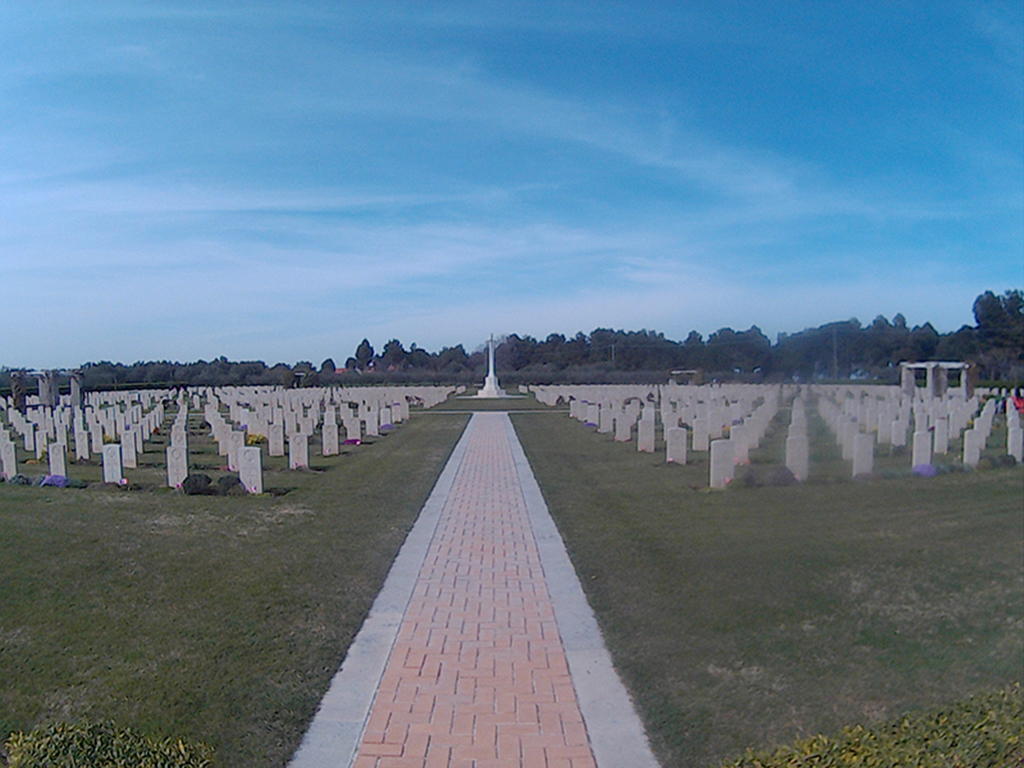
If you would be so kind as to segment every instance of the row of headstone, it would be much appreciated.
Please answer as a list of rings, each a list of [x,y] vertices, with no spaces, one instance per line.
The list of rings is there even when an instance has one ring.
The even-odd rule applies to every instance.
[[[807,431],[807,403],[816,398],[819,411],[831,429],[854,477],[870,475],[874,470],[876,443],[905,446],[912,435],[911,466],[930,464],[935,455],[947,455],[953,441],[963,438],[963,464],[976,467],[990,434],[998,402],[1006,402],[1007,453],[1024,461],[1024,429],[1009,399],[986,398],[990,391],[980,388],[969,398],[963,389],[949,390],[944,397],[929,397],[920,392],[907,393],[896,387],[866,385],[762,386],[751,385],[717,386],[562,385],[529,387],[539,401],[551,405],[567,401],[571,416],[620,442],[636,441],[638,451],[654,450],[655,414],[659,414],[664,432],[667,462],[685,463],[688,437],[692,451],[707,451],[721,440],[728,426],[730,447],[718,446],[712,461],[712,486],[719,487],[733,476],[723,463],[727,454],[734,465],[748,463],[750,450],[757,447],[783,399],[793,398],[793,409],[786,444],[786,466],[799,481],[808,478],[811,451]]]
[[[17,452],[6,428],[2,427],[5,415],[27,451],[35,451],[37,459],[47,454],[50,474],[66,475],[67,432],[73,428],[77,460],[88,459],[92,452],[101,455],[105,482],[123,483],[125,470],[138,467],[138,454],[145,451],[145,439],[164,422],[164,401],[177,401],[178,411],[170,427],[170,442],[166,450],[167,482],[170,487],[179,487],[188,475],[188,409],[202,411],[230,471],[237,471],[249,492],[262,492],[262,456],[260,447],[247,445],[249,435],[258,434],[268,438],[268,453],[283,457],[287,440],[290,468],[299,469],[309,466],[309,440],[317,426],[321,429],[323,456],[336,455],[340,448],[339,420],[347,443],[360,443],[364,428],[366,436],[376,436],[409,418],[411,402],[429,408],[447,399],[454,387],[381,387],[293,390],[271,387],[238,388],[222,387],[85,394],[83,407],[74,407],[65,400],[51,408],[33,402],[25,415],[16,409],[11,398],[0,399],[0,468],[6,478],[17,474]],[[220,408],[227,407],[230,420],[224,420]],[[264,432],[252,431],[263,426]]]

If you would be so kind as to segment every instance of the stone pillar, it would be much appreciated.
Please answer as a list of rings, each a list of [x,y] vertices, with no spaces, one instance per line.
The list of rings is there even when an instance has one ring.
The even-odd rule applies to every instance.
[[[103,445],[102,451],[103,471],[103,478],[105,483],[121,484],[122,478],[121,447],[117,442]]]
[[[940,399],[944,398],[948,389],[948,374],[946,369],[940,366],[935,366],[934,371],[931,391],[933,396]]]
[[[166,453],[168,486],[172,488],[176,488],[181,486],[188,474],[188,455],[187,448],[182,445],[172,445],[166,448]]]
[[[724,488],[732,481],[734,470],[734,445],[731,440],[720,440],[713,440],[710,445],[710,487],[719,489]]]
[[[70,375],[70,392],[71,406],[76,409],[81,409],[82,405],[81,380],[81,375],[77,372],[75,372]]]
[[[261,449],[257,446],[242,448],[240,454],[240,480],[248,492],[254,494],[263,494],[263,479],[261,459]]]
[[[671,427],[665,430],[666,448],[666,461],[670,463],[676,463],[681,465],[685,465],[687,461],[687,430],[680,427]]]
[[[905,396],[912,397],[915,393],[916,388],[915,379],[915,371],[905,366],[901,366],[901,382],[900,387]]]

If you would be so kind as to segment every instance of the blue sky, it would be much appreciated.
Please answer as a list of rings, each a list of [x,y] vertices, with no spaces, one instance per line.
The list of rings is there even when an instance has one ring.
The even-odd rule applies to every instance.
[[[15,2],[0,6],[0,366],[55,367],[94,361],[237,359],[343,361],[365,335],[379,349],[391,337],[432,350],[460,343],[475,349],[491,332],[543,335],[601,328],[658,329],[671,338],[757,324],[769,335],[856,316],[863,323],[902,311],[911,325],[930,321],[942,332],[973,322],[970,306],[978,293],[1024,286],[1024,9],[1015,2],[723,2],[569,3]]]

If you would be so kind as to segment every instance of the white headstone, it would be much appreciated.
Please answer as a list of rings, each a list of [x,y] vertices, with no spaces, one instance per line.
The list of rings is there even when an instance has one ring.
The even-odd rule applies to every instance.
[[[734,445],[731,440],[718,439],[711,442],[710,447],[710,487],[719,489],[725,488],[732,479],[734,471]]]
[[[614,440],[620,442],[629,442],[632,438],[632,431],[633,419],[629,414],[623,413],[618,413],[615,417],[615,435]]]
[[[1018,463],[1024,462],[1024,430],[1019,426],[1010,424],[1007,434],[1007,453],[1015,457]]]
[[[226,441],[228,449],[227,454],[227,463],[229,471],[238,473],[240,465],[240,456],[241,452],[245,447],[246,433],[233,430],[228,432]]]
[[[912,455],[912,467],[932,464],[931,463],[932,434],[927,431],[914,433]]]
[[[102,451],[103,469],[103,478],[105,483],[110,483],[119,484],[122,480],[121,445],[116,443],[104,444]]]
[[[945,455],[948,451],[948,429],[949,423],[946,418],[939,418],[934,423],[933,446],[933,454],[938,455]]]
[[[963,432],[963,465],[971,467],[976,467],[980,461],[982,451],[985,443],[980,430],[973,428]]]
[[[842,458],[847,461],[853,460],[854,455],[854,443],[856,435],[859,434],[859,426],[857,422],[849,421],[845,421],[840,424],[839,431],[839,440],[842,450]]]
[[[261,449],[255,445],[254,447],[242,447],[240,454],[240,480],[248,492],[254,494],[263,494],[263,482]]]
[[[304,468],[308,468],[308,435],[300,432],[294,432],[289,439],[289,468],[293,470]]]
[[[665,430],[666,446],[666,462],[674,463],[685,465],[687,461],[687,430],[681,427],[671,427]]]
[[[874,443],[873,436],[869,434],[858,433],[854,439],[853,472],[853,477],[870,474],[873,470],[873,459]]]
[[[371,408],[366,414],[364,418],[365,426],[365,434],[368,436],[379,436],[379,414],[376,408]]]
[[[268,432],[268,452],[270,456],[284,456],[285,452],[284,445],[284,426],[282,422],[276,422],[269,425]]]
[[[693,422],[692,450],[697,451],[705,451],[709,450],[709,440],[708,421],[707,417],[696,417]]]
[[[325,420],[322,429],[322,456],[328,456],[337,455],[339,452],[339,431],[337,423],[332,418]]]
[[[641,452],[655,452],[655,424],[653,418],[648,419],[642,418],[638,423],[638,428],[637,449]]]
[[[175,488],[181,486],[188,474],[188,455],[187,448],[183,445],[172,445],[166,448],[167,471],[168,487]]]
[[[734,450],[734,464],[741,465],[745,465],[750,463],[749,456],[749,450],[751,439],[750,428],[743,424],[734,424],[730,430],[730,440],[733,444]]]
[[[797,480],[805,481],[809,473],[809,442],[806,435],[790,435],[786,441],[786,454],[785,465]]]
[[[90,456],[89,443],[89,438],[88,433],[83,426],[76,424],[74,432],[76,460],[80,461],[84,461],[88,460]]]
[[[67,476],[66,464],[65,445],[58,442],[48,444],[47,452],[50,475]]]
[[[4,442],[0,444],[0,470],[6,480],[12,478],[17,474],[16,445],[12,442]]]
[[[121,460],[123,468],[137,468],[137,463],[136,445],[134,435],[127,431],[122,437],[121,446]]]

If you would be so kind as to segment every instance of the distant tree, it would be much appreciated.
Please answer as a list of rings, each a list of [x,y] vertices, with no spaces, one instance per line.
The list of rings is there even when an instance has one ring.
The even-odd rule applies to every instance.
[[[355,355],[357,369],[362,370],[366,370],[370,365],[373,360],[375,354],[373,348],[365,337],[356,350]]]
[[[413,342],[406,358],[406,365],[412,369],[427,370],[434,368],[434,359],[427,351],[420,348]]]
[[[469,363],[469,357],[461,344],[454,347],[444,347],[438,354],[438,361],[437,359],[438,370],[446,373],[453,374],[465,370]]]
[[[336,366],[332,358],[326,358],[322,363],[320,369],[321,374],[325,374],[333,376],[336,371]]]
[[[385,346],[380,356],[380,363],[385,371],[397,371],[402,370],[405,366],[407,355],[408,354],[399,340],[391,339]]]
[[[1019,289],[1007,290],[1003,296],[997,296],[991,291],[987,291],[975,299],[973,308],[981,350],[979,356],[985,374],[992,379],[1018,378],[1024,375],[1024,293]]]

